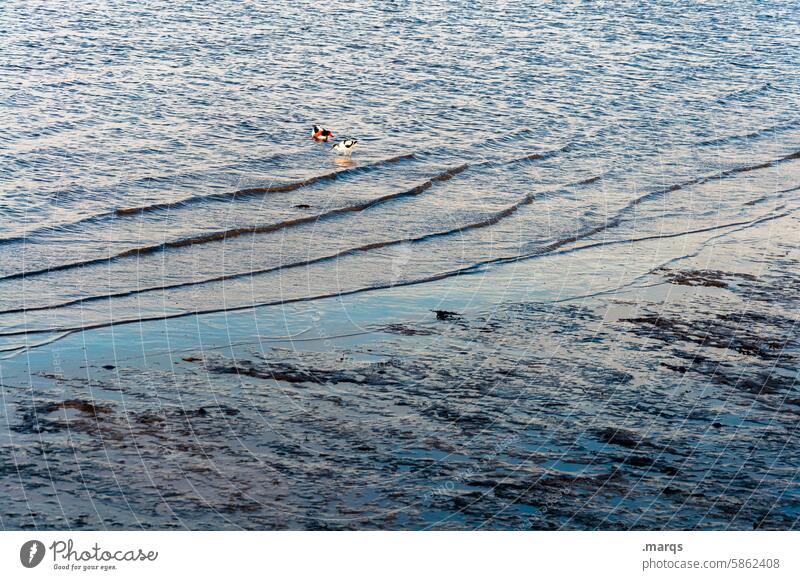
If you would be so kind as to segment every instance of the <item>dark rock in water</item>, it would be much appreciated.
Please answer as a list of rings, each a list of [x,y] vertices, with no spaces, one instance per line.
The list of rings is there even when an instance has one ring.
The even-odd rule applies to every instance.
[[[619,320],[622,322],[636,323],[643,324],[648,324],[658,328],[671,330],[675,327],[674,323],[667,319],[657,315],[653,316],[644,316],[632,318],[624,318]]]
[[[110,364],[106,365],[103,365],[102,368],[108,370],[113,370],[116,368],[115,365],[111,365]]]
[[[138,417],[138,421],[143,424],[148,425],[159,423],[163,423],[165,421],[165,417],[157,414],[147,412],[142,414]]]
[[[239,414],[239,410],[222,405],[216,407],[212,407],[208,409],[205,407],[200,407],[194,411],[186,411],[185,414],[189,416],[203,417],[207,417],[211,416],[213,411],[218,411],[222,413],[227,416],[235,416]]]
[[[407,336],[422,335],[424,336],[436,334],[434,331],[422,328],[408,326],[401,324],[392,324],[384,328],[384,331],[393,334],[397,334]]]
[[[46,414],[54,412],[60,409],[72,409],[96,417],[101,413],[107,413],[111,411],[110,407],[100,405],[96,405],[88,401],[76,399],[72,399],[59,403],[48,403],[41,406],[37,409],[39,413]]]
[[[451,311],[441,310],[432,310],[436,314],[437,320],[450,320],[458,318],[461,316],[459,313]]]
[[[387,365],[383,364],[376,364],[366,365],[362,368],[348,368],[344,369],[307,367],[285,361],[279,361],[259,363],[242,360],[238,361],[212,361],[206,363],[206,371],[217,374],[233,374],[268,380],[273,380],[296,384],[332,384],[345,383],[383,385],[396,384],[398,381],[380,372]]]
[[[90,425],[102,419],[101,415],[113,412],[110,406],[99,405],[82,399],[70,399],[62,402],[49,402],[40,404],[23,413],[21,422],[14,430],[21,433],[57,432],[66,429],[77,431],[91,429]],[[63,421],[64,415],[56,412],[74,410],[92,419],[90,423],[85,420],[79,420]]]
[[[682,365],[674,365],[663,362],[659,362],[660,366],[684,374],[690,369]]]
[[[793,355],[784,352],[788,344],[786,340],[764,335],[764,331],[758,327],[766,324],[782,326],[789,322],[749,312],[720,314],[714,317],[695,319],[675,313],[661,312],[657,314],[647,313],[641,316],[621,319],[619,321],[641,327],[640,334],[672,344],[680,342],[689,342],[705,347],[713,347],[730,351],[735,351],[743,355],[763,359],[786,358]],[[668,363],[661,363],[669,368]],[[671,368],[677,370],[683,367]],[[691,358],[696,358],[692,353]]]
[[[694,271],[672,273],[667,276],[670,282],[675,285],[713,287],[720,288],[725,288],[729,285],[722,280],[719,272],[707,271],[708,272]]]
[[[768,371],[753,372],[753,376],[744,376],[734,373],[727,373],[722,369],[711,377],[717,383],[731,386],[744,391],[755,394],[774,394],[782,392],[790,392],[796,383],[793,377],[782,376],[776,373]]]
[[[617,445],[628,448],[633,448],[639,446],[639,440],[635,434],[631,432],[611,427],[607,427],[596,432],[598,439],[605,443]]]
[[[300,209],[309,209],[313,206],[306,204],[298,204],[293,207]]]
[[[743,280],[752,281],[756,280],[756,277],[743,273],[727,272],[716,270],[693,270],[675,271],[665,268],[662,271],[669,282],[676,285],[727,288],[729,284],[729,282],[738,278]]]
[[[242,376],[247,376],[260,379],[275,380],[293,383],[311,382],[315,383],[320,382],[318,378],[309,372],[294,366],[282,363],[260,366],[255,366],[247,361],[241,361],[237,363],[227,364],[212,363],[205,365],[208,371],[219,374],[236,374]]]

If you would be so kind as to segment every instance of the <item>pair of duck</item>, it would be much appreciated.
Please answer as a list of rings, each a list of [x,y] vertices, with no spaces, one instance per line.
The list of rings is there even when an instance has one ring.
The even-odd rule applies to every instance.
[[[333,145],[331,149],[334,152],[340,155],[350,156],[358,142],[356,139],[347,139]],[[330,130],[314,125],[312,135],[312,139],[318,142],[327,142],[334,137],[333,133]]]

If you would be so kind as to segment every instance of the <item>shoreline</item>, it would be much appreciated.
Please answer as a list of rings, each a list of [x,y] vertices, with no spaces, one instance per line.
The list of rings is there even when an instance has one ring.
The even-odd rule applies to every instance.
[[[797,465],[780,450],[796,445],[800,401],[795,383],[798,342],[791,312],[797,312],[798,219],[791,214],[745,228],[611,244],[494,267],[469,276],[306,303],[83,331],[0,363],[3,389],[0,448],[6,468],[0,477],[4,529],[230,529],[791,529],[797,520]],[[454,319],[436,321],[436,309],[460,312]]]

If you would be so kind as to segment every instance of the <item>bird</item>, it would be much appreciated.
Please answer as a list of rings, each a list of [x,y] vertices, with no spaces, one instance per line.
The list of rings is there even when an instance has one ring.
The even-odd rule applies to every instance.
[[[332,132],[324,128],[314,125],[313,128],[312,137],[315,141],[326,142],[332,137],[334,136]]]
[[[351,155],[355,147],[358,142],[356,139],[348,139],[335,144],[332,146],[331,150],[336,153],[340,155]]]

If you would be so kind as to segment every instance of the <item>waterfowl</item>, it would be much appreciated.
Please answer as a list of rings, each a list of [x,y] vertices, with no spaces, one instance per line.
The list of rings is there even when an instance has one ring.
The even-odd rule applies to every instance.
[[[358,141],[354,139],[348,139],[335,144],[331,149],[332,151],[340,155],[345,155],[349,156],[352,152],[356,145]]]
[[[313,128],[312,138],[317,141],[326,142],[332,137],[334,136],[332,132],[324,128],[314,125]]]

